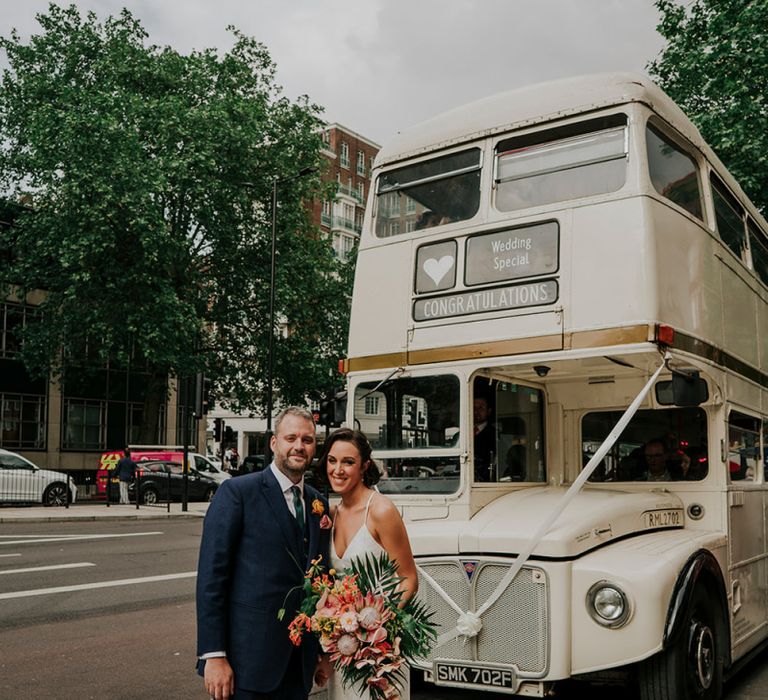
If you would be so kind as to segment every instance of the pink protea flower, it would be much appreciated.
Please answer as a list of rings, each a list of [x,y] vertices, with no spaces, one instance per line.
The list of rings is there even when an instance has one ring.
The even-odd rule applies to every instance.
[[[348,609],[340,614],[338,618],[339,624],[342,630],[350,633],[355,632],[358,628],[358,622],[357,615],[354,610]]]
[[[343,634],[336,642],[336,647],[340,655],[351,658],[358,649],[360,644],[358,640],[354,635],[348,634]]]

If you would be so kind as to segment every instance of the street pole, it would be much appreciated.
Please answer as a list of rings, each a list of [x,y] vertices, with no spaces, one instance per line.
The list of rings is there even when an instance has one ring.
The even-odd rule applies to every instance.
[[[189,377],[184,377],[184,401],[182,413],[182,420],[184,421],[182,433],[183,437],[182,492],[182,505],[181,509],[184,513],[188,511],[188,447],[190,438],[189,431]]]
[[[279,184],[291,181],[318,171],[316,167],[310,166],[304,168],[294,175],[286,178],[280,178],[274,177],[272,181],[272,206],[271,239],[270,286],[269,309],[269,327],[267,373],[267,392],[265,448],[264,447],[265,465],[270,463],[272,458],[270,444],[272,433],[273,394],[273,363],[275,319],[275,290],[276,256],[277,193]]]
[[[267,373],[267,406],[265,442],[264,452],[265,460],[265,465],[271,463],[271,449],[270,445],[272,432],[273,390],[273,356],[274,334],[275,277],[276,259],[276,226],[278,178],[273,178],[272,185],[272,207],[271,240],[270,285],[269,310],[269,327]]]

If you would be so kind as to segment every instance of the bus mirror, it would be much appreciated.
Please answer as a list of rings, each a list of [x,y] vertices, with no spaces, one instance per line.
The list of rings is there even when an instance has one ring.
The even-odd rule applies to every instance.
[[[671,381],[661,381],[656,384],[656,399],[662,405],[673,405],[681,407],[697,406],[705,402],[708,398],[708,388],[705,380],[701,379],[698,371],[678,372],[673,372]]]

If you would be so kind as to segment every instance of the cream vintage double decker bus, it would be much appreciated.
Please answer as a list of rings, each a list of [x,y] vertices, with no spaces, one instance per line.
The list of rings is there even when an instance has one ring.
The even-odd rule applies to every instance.
[[[509,92],[449,112],[399,134],[378,156],[357,262],[349,345],[347,422],[368,434],[385,475],[379,486],[404,512],[421,576],[420,596],[435,609],[439,643],[421,665],[429,682],[543,697],[559,679],[626,677],[648,699],[718,698],[724,677],[763,646],[768,636],[767,498],[764,438],[768,399],[768,225],[680,109],[654,83],[634,75],[615,74],[565,80]]]

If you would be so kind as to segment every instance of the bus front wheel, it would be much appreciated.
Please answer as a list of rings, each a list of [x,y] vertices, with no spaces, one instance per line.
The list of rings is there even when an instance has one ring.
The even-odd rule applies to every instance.
[[[721,697],[723,680],[724,637],[718,615],[719,603],[702,585],[697,585],[689,604],[687,625],[673,645],[643,662],[639,669],[640,700],[717,700]]]

